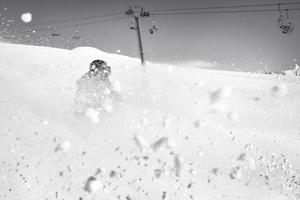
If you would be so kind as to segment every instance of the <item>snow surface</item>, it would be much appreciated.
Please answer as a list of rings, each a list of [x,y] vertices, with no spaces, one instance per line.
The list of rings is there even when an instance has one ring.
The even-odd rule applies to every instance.
[[[141,199],[170,199],[174,200],[195,199],[300,199],[300,82],[299,77],[243,73],[196,69],[148,63],[145,69],[141,67],[138,59],[103,52],[94,48],[84,47],[68,50],[0,43],[0,200],[26,200],[57,199],[61,200],[112,199],[136,200]],[[73,100],[76,80],[88,70],[88,64],[95,58],[105,59],[112,68],[112,81],[122,95],[124,102],[116,105],[111,113],[103,113],[90,117],[79,117],[74,114]]]

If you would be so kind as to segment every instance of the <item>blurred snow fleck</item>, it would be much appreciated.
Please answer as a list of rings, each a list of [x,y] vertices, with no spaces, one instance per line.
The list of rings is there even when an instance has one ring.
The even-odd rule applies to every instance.
[[[42,121],[43,126],[44,125],[48,125],[49,123],[49,121],[44,119]]]
[[[149,144],[148,143],[144,138],[142,135],[138,134],[137,133],[134,137],[134,141],[139,148],[141,148],[141,150],[145,150],[145,149],[149,148]]]
[[[86,192],[90,193],[94,193],[98,191],[102,188],[102,183],[94,177],[92,175],[91,178],[90,176],[86,182],[84,189]]]
[[[162,200],[166,200],[168,197],[168,193],[165,191],[163,191],[162,198]]]
[[[183,169],[183,160],[181,156],[177,155],[175,155],[174,162],[175,171],[175,175],[178,177],[180,177],[182,169]]]
[[[288,88],[285,83],[281,83],[277,85],[276,85],[271,88],[271,92],[273,96],[278,97],[282,97],[286,95],[288,91]]]
[[[86,117],[88,117],[92,122],[97,123],[99,122],[99,112],[92,108],[88,108],[85,112]]]
[[[175,140],[168,138],[166,142],[166,147],[170,149],[172,149],[176,147],[176,143]]]
[[[109,113],[111,113],[113,109],[113,107],[111,103],[105,103],[103,106],[104,110]]]
[[[153,151],[156,151],[165,144],[167,143],[168,139],[167,137],[162,137],[159,139],[151,145]]]
[[[192,188],[194,186],[194,182],[190,182],[187,186],[188,189]]]
[[[238,157],[237,160],[240,161],[245,161],[246,159],[246,154],[245,153],[241,153]]]
[[[216,103],[211,106],[213,107],[211,107],[214,112],[221,112],[219,113],[223,112],[222,113],[226,112],[227,106],[226,107],[225,103],[221,102],[217,103]]]
[[[219,168],[213,168],[212,170],[213,174],[217,176],[219,172]]]
[[[56,149],[55,147],[55,152],[63,150],[61,151],[65,152],[69,151],[69,150],[71,147],[71,142],[69,141],[65,141],[57,145]]]
[[[204,84],[204,82],[202,81],[198,82],[195,82],[191,87],[191,89],[197,89],[203,86]]]
[[[112,178],[116,177],[117,174],[116,171],[112,170],[109,174],[109,177]]]
[[[196,170],[192,169],[191,168],[189,172],[191,174],[189,175],[195,176],[197,174]]]
[[[204,154],[204,152],[203,151],[199,151],[197,154],[199,158],[202,158]]]
[[[154,169],[154,172],[155,178],[160,178],[162,176],[163,172],[161,169]]]
[[[196,120],[194,123],[194,127],[197,129],[204,126],[204,120]]]
[[[226,87],[221,87],[218,89],[214,91],[210,94],[210,103],[213,104],[218,102],[224,99],[225,98],[230,97],[232,94],[232,88],[228,86],[224,86]]]
[[[231,179],[240,179],[242,175],[242,173],[240,167],[236,167],[232,169],[229,175]]]
[[[170,116],[168,115],[167,115],[163,118],[163,122],[162,125],[164,129],[167,129],[169,127],[171,120]]]
[[[144,127],[148,125],[149,121],[148,117],[144,116],[145,115],[141,115],[139,116],[140,124],[143,128]]]
[[[100,168],[102,167],[98,168],[97,169],[95,173],[95,176],[100,174],[101,175],[108,173],[106,172],[108,171],[104,168]]]
[[[121,53],[121,51],[122,50],[118,49],[117,48],[116,53]]]
[[[234,111],[230,111],[227,115],[227,117],[229,120],[236,121],[238,118],[238,116],[236,112]]]
[[[24,23],[28,23],[32,21],[32,14],[30,13],[23,13],[21,16],[21,18]]]

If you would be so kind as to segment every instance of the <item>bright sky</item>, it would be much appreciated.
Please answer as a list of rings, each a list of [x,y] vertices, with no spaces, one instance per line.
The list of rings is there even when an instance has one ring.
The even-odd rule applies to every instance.
[[[143,46],[146,60],[158,62],[178,63],[202,60],[219,62],[221,69],[229,69],[245,71],[277,71],[293,67],[294,60],[300,61],[300,31],[299,27],[300,11],[289,11],[290,20],[295,24],[293,33],[289,35],[282,34],[276,23],[279,16],[277,12],[250,13],[203,14],[183,15],[155,16],[154,20],[159,28],[158,32],[152,35],[147,32],[152,25],[152,18],[144,18],[141,22]],[[277,3],[281,1],[246,0],[242,1],[232,0],[187,0],[183,1],[173,0],[137,0],[133,1],[127,0],[107,0],[103,1],[97,0],[50,0],[1,0],[0,7],[2,22],[14,19],[14,24],[25,25],[21,20],[22,13],[28,12],[32,13],[32,21],[28,25],[52,21],[118,13],[124,13],[128,5],[135,5],[142,6],[146,9],[191,8],[196,7],[239,5],[269,3]],[[63,28],[56,30],[42,29],[47,26],[40,26],[36,29],[36,33],[28,37],[23,33],[24,29],[16,29],[17,34],[22,36],[22,43],[44,45],[70,49],[79,46],[92,46],[108,52],[116,52],[120,50],[121,54],[138,57],[138,47],[135,31],[129,29],[129,18],[124,19],[82,26]],[[88,19],[86,20],[54,24],[58,26],[96,21],[100,19]],[[300,4],[287,7],[289,8],[300,8]],[[61,36],[50,36],[53,32]],[[73,39],[74,36],[80,36],[80,39]],[[0,31],[5,30],[2,24]],[[278,7],[268,7],[275,10]]]

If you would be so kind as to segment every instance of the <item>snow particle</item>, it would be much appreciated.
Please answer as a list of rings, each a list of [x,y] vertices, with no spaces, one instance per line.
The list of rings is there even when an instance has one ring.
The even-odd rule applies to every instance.
[[[32,14],[30,13],[23,13],[21,16],[21,18],[24,23],[28,23],[32,21]]]
[[[210,103],[213,104],[217,103],[223,100],[224,99],[229,97],[232,96],[232,88],[228,86],[224,87],[221,87],[218,89],[214,91],[210,94]]]
[[[56,149],[55,147],[55,152],[60,151],[66,152],[69,151],[70,147],[71,149],[71,142],[69,141],[65,141],[57,145]]]
[[[161,169],[155,169],[154,172],[156,178],[160,178],[161,177],[163,172],[162,171]]]
[[[149,146],[148,142],[144,139],[142,135],[138,134],[137,133],[134,137],[134,141],[137,146],[142,150],[144,150],[148,148],[149,148]]]
[[[236,167],[232,169],[229,175],[231,179],[240,179],[242,175],[240,167]]]
[[[168,138],[166,142],[166,147],[169,149],[174,149],[176,147],[176,143],[175,140]]]
[[[288,91],[288,87],[285,85],[287,84],[281,83],[277,85],[276,85],[271,88],[271,92],[274,97],[282,97],[286,95]]]
[[[246,159],[246,154],[245,153],[241,153],[238,157],[237,160],[240,161],[245,161]]]
[[[167,137],[163,137],[159,139],[151,145],[151,146],[154,152],[155,151],[156,151],[165,144],[167,143],[168,139]]]
[[[180,177],[183,166],[183,160],[181,156],[177,155],[176,155],[174,159],[175,175],[178,177]]]
[[[116,176],[117,175],[116,171],[112,170],[109,175],[110,178],[112,178]]]
[[[166,115],[163,120],[162,125],[164,129],[167,129],[169,127],[171,120],[170,116],[168,115]]]
[[[113,107],[111,103],[106,103],[106,105],[105,103],[103,107],[106,112],[111,113],[113,111]]]
[[[90,176],[86,182],[84,189],[86,192],[90,193],[94,193],[98,191],[102,188],[102,183],[94,177],[92,175],[91,178]]]
[[[217,176],[219,172],[219,169],[217,168],[213,168],[212,171],[215,176]]]
[[[204,120],[196,120],[194,123],[194,127],[197,129],[203,127],[204,125]]]
[[[236,112],[234,111],[230,111],[227,115],[227,117],[229,120],[236,121],[238,118],[238,116]]]
[[[43,125],[48,125],[49,123],[49,121],[44,119],[42,120],[41,121]]]
[[[163,200],[167,199],[167,195],[168,196],[166,191],[163,191],[162,198],[162,200]]]

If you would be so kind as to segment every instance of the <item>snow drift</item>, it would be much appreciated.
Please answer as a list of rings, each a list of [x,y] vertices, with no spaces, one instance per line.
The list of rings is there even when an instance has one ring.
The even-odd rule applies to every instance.
[[[147,63],[146,68],[142,68],[137,59],[106,53],[90,47],[82,47],[70,50],[7,44],[0,43],[0,64],[0,199],[7,199],[133,199],[300,199],[300,137],[299,133],[300,107],[300,87],[298,78],[273,75],[265,75],[186,68]],[[100,115],[98,121],[74,116],[73,99],[75,82],[88,68],[88,64],[95,58],[105,59],[112,68],[111,80],[125,100],[121,105],[114,105],[113,112]]]

